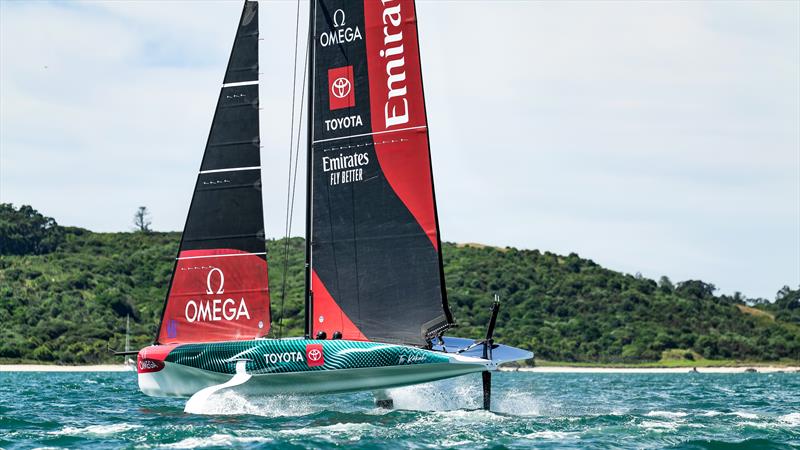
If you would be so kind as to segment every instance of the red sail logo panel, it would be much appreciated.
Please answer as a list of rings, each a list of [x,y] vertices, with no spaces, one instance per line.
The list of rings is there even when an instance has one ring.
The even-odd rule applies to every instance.
[[[412,0],[387,0],[380,2],[365,0],[364,7],[366,30],[366,41],[371,107],[371,115],[373,132],[379,132],[427,125],[425,113],[414,4]]]
[[[267,265],[265,259],[260,256],[232,249],[186,250],[180,253],[159,334],[159,342],[163,344],[177,343],[208,342],[249,339],[265,336],[269,330],[269,294],[267,284]]]
[[[437,248],[437,234],[427,133],[414,4],[411,0],[388,0],[383,2],[364,1],[367,46],[372,132],[379,133],[374,136],[375,148],[383,173],[394,190],[431,240],[432,245]]]
[[[355,87],[353,73],[353,65],[344,67],[332,68],[328,70],[329,109],[333,110],[345,108],[349,108],[355,106]]]

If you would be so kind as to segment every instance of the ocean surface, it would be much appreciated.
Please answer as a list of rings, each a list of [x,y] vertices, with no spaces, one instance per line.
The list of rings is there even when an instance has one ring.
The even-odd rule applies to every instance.
[[[247,398],[227,392],[210,398],[203,415],[184,414],[184,400],[145,397],[137,390],[135,373],[125,373],[0,373],[0,449],[47,447],[94,448],[486,448],[644,448],[739,449],[800,448],[800,374],[587,374],[495,373],[493,412],[475,410],[480,404],[480,376],[476,376],[393,390],[396,410],[375,409],[371,393],[303,397],[293,396]]]

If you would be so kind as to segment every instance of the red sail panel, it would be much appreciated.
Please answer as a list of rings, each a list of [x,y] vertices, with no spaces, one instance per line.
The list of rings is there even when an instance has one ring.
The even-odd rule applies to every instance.
[[[372,100],[372,132],[379,132],[427,126],[426,120],[415,12],[414,0],[394,0],[376,1],[364,0],[364,14],[366,31],[367,58],[369,69],[369,83]]]
[[[390,185],[412,214],[430,240],[434,248],[438,251],[438,237],[432,191],[427,132],[424,128],[397,132],[392,138],[385,140],[382,145],[376,146],[376,151],[381,168]]]
[[[345,339],[362,339],[422,346],[452,325],[444,285],[420,66],[414,1],[396,0],[372,1],[314,0],[314,12],[312,146],[310,150],[312,186],[311,264],[313,269],[311,323],[312,333],[341,331]]]
[[[329,292],[316,273],[312,271],[312,284],[315,288],[314,293],[314,307],[315,315],[314,334],[324,331],[328,338],[332,338],[335,332],[341,332],[344,338],[351,340],[368,340],[361,331],[334,300]]]
[[[438,250],[437,230],[432,188],[426,119],[414,4],[413,0],[402,0],[375,2],[366,0],[364,6],[371,112],[372,132],[379,133],[375,138],[375,148],[383,173],[392,187],[426,233],[434,246]]]
[[[233,249],[182,251],[179,257],[157,342],[164,344],[221,341],[252,339],[265,336],[269,329],[270,318],[268,289],[265,283],[267,265],[263,255],[255,255]]]

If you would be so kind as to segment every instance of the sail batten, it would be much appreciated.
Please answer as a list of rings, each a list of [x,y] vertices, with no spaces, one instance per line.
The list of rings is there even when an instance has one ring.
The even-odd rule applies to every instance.
[[[424,345],[452,325],[444,284],[421,78],[414,6],[411,0],[358,1],[314,0],[312,57],[313,99],[313,134],[310,148],[312,192],[311,247],[312,333],[341,334],[343,338],[415,345]]]
[[[344,136],[317,140],[313,141],[314,144],[325,142],[329,142],[336,141],[344,139],[360,137],[367,136],[371,136],[387,134],[419,129],[427,129],[427,125],[420,125],[422,126],[417,126],[405,128],[388,130],[367,133]]]
[[[246,0],[207,141],[182,237],[156,342],[163,344],[226,341],[263,337],[269,332],[270,312],[263,216],[259,128],[258,43],[258,3]]]
[[[177,260],[192,259],[214,258],[229,257],[243,256],[252,255],[266,255],[266,252],[257,252],[253,253],[233,253],[229,254],[209,255],[200,255],[192,256],[188,253],[184,253],[185,256],[178,257]]]

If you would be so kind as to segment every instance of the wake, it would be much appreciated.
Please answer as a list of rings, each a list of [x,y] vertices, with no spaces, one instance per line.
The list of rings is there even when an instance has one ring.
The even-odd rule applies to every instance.
[[[495,414],[511,416],[540,416],[540,404],[532,393],[520,389],[497,386],[492,399],[491,412],[482,411],[482,392],[479,379],[471,377],[464,377],[456,379],[440,381],[387,390],[394,403],[392,410],[374,407],[372,392],[318,395],[252,395],[238,392],[234,389],[222,389],[217,392],[211,392],[207,395],[193,397],[188,403],[184,411],[191,414],[210,415],[254,415],[268,417],[282,417],[303,416],[325,411],[382,415],[393,411],[452,412],[490,416]]]
[[[394,409],[421,411],[450,411],[465,410],[471,412],[482,412],[482,390],[479,379],[471,377],[463,377],[450,380],[446,380],[388,390],[394,401]],[[514,416],[537,416],[541,414],[538,402],[532,393],[514,388],[508,389],[495,385],[490,412]]]

